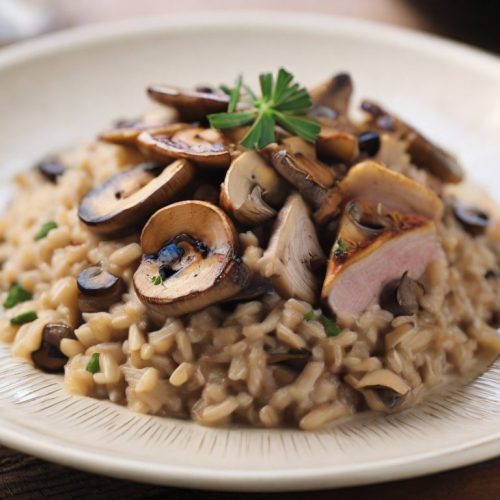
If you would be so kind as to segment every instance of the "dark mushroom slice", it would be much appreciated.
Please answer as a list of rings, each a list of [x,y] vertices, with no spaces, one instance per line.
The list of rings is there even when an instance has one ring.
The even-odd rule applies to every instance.
[[[321,206],[328,194],[329,188],[333,186],[337,178],[335,171],[318,160],[314,160],[300,153],[293,154],[284,148],[282,149],[276,149],[271,155],[271,161],[278,173],[294,186],[308,203],[316,209]]]
[[[381,145],[381,139],[379,133],[375,131],[366,131],[358,134],[358,148],[360,152],[370,157],[376,156],[380,149]]]
[[[41,175],[51,182],[56,183],[57,179],[63,175],[66,171],[66,167],[61,160],[56,157],[49,157],[39,162],[36,166],[37,169]]]
[[[443,205],[439,197],[430,189],[404,175],[390,170],[381,164],[371,160],[366,160],[352,167],[347,174],[336,186],[331,189],[315,216],[318,224],[322,225],[340,213],[345,205],[352,199],[361,199],[376,204],[383,201],[385,209],[398,211],[405,214],[419,214],[436,221],[442,218],[443,212]]]
[[[191,163],[185,160],[178,160],[163,168],[161,164],[148,163],[140,165],[127,172],[116,174],[86,195],[81,202],[78,213],[80,220],[86,224],[93,232],[103,235],[112,236],[120,235],[132,232],[141,224],[155,211],[170,202],[188,185],[195,175],[195,168]]]
[[[245,287],[239,292],[235,295],[224,302],[239,302],[252,300],[262,296],[275,290],[271,282],[271,281],[261,276],[260,274],[256,273],[250,277],[249,281]]]
[[[377,127],[382,130],[395,132],[401,137],[408,141],[408,147],[407,151],[410,156],[413,163],[419,167],[427,170],[440,179],[445,182],[454,183],[460,182],[464,176],[462,168],[454,157],[449,153],[435,144],[422,134],[399,118],[391,114],[376,104],[369,101],[363,101],[361,107],[370,117],[368,123],[371,126]]]
[[[267,360],[270,365],[279,365],[284,366],[295,371],[302,371],[310,360],[312,355],[310,351],[306,349],[292,349],[287,351],[283,350],[282,351],[278,350],[271,351],[267,353]]]
[[[174,316],[196,311],[215,303],[223,301],[237,294],[247,285],[251,273],[238,256],[238,239],[236,229],[227,215],[218,207],[209,203],[191,200],[173,204],[160,210],[153,215],[145,226],[141,236],[141,244],[144,254],[143,260],[133,278],[135,288],[141,301],[157,316]]]
[[[172,123],[172,118],[167,116],[163,118],[144,117],[133,120],[120,120],[115,123],[114,127],[100,134],[99,139],[106,142],[127,146],[136,146],[136,142],[139,135],[143,132],[153,130],[160,130],[165,133],[170,135],[190,126],[184,123]]]
[[[42,334],[42,339],[40,348],[31,354],[32,360],[36,367],[48,373],[62,372],[68,358],[60,351],[60,344],[63,339],[76,339],[73,328],[67,324],[61,323],[50,323],[44,326]]]
[[[255,151],[246,151],[236,158],[232,163],[226,174],[221,190],[220,204],[226,210],[234,215],[235,219],[244,224],[251,226],[261,224],[275,216],[277,212],[273,207],[279,206],[283,201],[286,194],[286,186],[273,168],[267,165],[263,158]]]
[[[295,193],[288,198],[278,215],[268,247],[258,263],[261,274],[270,280],[280,295],[285,298],[297,298],[312,303],[316,302],[319,285],[317,274],[318,269],[323,265],[325,257],[318,241],[315,228],[310,217],[309,210],[299,194]]]
[[[151,154],[157,158],[164,158],[168,159],[181,158],[190,160],[202,166],[220,168],[228,168],[231,162],[231,157],[230,152],[225,145],[223,135],[215,129],[211,129],[188,127],[172,134],[167,131],[159,130],[155,130],[141,133],[137,139],[137,143],[140,149],[147,153]]]
[[[355,387],[357,390],[361,391],[369,407],[374,410],[379,411],[390,411],[396,409],[410,392],[410,387],[400,376],[388,369],[379,369],[364,375],[357,383]]]
[[[188,122],[193,122],[205,120],[208,114],[226,111],[229,103],[229,97],[225,94],[221,93],[209,92],[203,89],[197,90],[191,90],[165,85],[152,85],[147,88],[148,95],[155,101],[175,108],[179,114],[181,120]]]
[[[316,118],[321,117],[321,113],[325,114],[324,108],[335,111],[335,117],[347,115],[349,106],[353,91],[353,84],[350,75],[346,73],[339,73],[326,82],[319,86],[311,89],[310,93],[313,104],[310,115]]]
[[[379,301],[381,308],[389,311],[395,316],[412,315],[418,312],[419,306],[419,300],[423,297],[425,290],[422,284],[408,276],[408,272],[406,270],[400,279],[390,281],[385,285],[380,294]]]
[[[436,255],[439,248],[435,224],[422,216],[413,214],[402,214],[398,212],[385,212],[380,215],[380,206],[363,202],[357,202],[357,207],[365,213],[359,218],[353,216],[352,210],[343,214],[340,224],[337,240],[332,249],[322,290],[322,299],[335,315],[340,324],[348,324],[350,320],[360,314],[378,298],[385,284],[401,277],[406,270],[413,279],[419,278]],[[399,291],[405,293],[405,302],[407,298],[408,289]],[[405,278],[404,287],[411,286]]]
[[[452,205],[453,213],[455,217],[465,230],[473,236],[477,236],[485,233],[491,222],[489,215],[484,211],[472,206],[461,203],[457,200],[453,200]]]
[[[81,312],[96,312],[108,310],[110,306],[120,301],[121,297],[125,291],[125,286],[122,279],[104,270],[99,266],[90,266],[80,272],[77,279],[77,283],[79,291],[78,300],[78,305]]]

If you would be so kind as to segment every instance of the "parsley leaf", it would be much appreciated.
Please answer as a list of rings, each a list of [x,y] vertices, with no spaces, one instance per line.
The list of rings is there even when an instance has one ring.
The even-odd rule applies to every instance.
[[[312,310],[307,312],[306,312],[303,317],[304,320],[306,321],[310,321],[314,319],[314,311]]]
[[[25,325],[23,324],[29,323],[36,320],[38,317],[37,313],[34,311],[28,311],[21,313],[10,320],[11,325],[16,326]]]
[[[93,374],[98,373],[100,370],[100,364],[99,359],[100,353],[97,352],[92,354],[91,358],[88,363],[85,370]]]
[[[314,142],[321,128],[319,123],[304,116],[312,104],[310,96],[306,89],[293,82],[293,75],[284,69],[280,68],[275,81],[272,73],[261,73],[259,78],[261,97],[257,98],[250,88],[244,84],[241,76],[238,77],[235,88],[231,89],[223,87],[225,92],[231,97],[227,112],[208,115],[210,125],[215,128],[221,129],[252,125],[250,129],[241,142],[242,147],[261,149],[276,140],[275,127],[279,125],[290,133],[301,137],[310,142]],[[236,106],[241,95],[242,87],[252,99],[253,109],[242,111],[236,111]]]
[[[52,220],[45,223],[36,234],[34,240],[38,241],[45,238],[51,230],[56,229],[58,226],[56,222]]]
[[[10,288],[7,296],[3,304],[4,308],[9,309],[15,307],[19,303],[27,301],[32,299],[32,294],[23,288],[23,287],[16,283],[13,283]]]
[[[156,286],[163,284],[163,278],[160,276],[162,275],[153,275],[155,276],[151,276],[150,279],[151,283],[155,285]]]
[[[319,319],[319,320],[325,329],[326,335],[329,337],[333,337],[338,335],[342,330],[333,320],[322,314]]]

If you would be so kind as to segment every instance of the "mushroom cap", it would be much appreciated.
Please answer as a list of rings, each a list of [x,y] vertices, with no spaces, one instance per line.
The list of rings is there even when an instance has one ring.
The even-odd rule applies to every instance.
[[[175,108],[183,121],[192,122],[198,121],[206,119],[207,115],[213,113],[225,112],[229,103],[229,98],[226,94],[195,90],[184,89],[178,87],[159,84],[148,86],[147,91],[149,97],[158,102]]]
[[[315,228],[310,218],[308,208],[298,193],[290,195],[279,213],[268,247],[258,263],[261,274],[265,277],[270,279],[281,296],[288,298],[298,298],[312,303],[316,302],[316,294],[318,290],[318,280],[315,270],[324,263],[325,258],[317,238]]]
[[[322,204],[328,193],[328,189],[335,183],[336,179],[335,171],[326,165],[317,160],[313,160],[305,156],[299,152],[294,155],[285,149],[278,149],[271,154],[271,160],[276,170],[289,182],[296,188],[308,203],[317,208]]]
[[[104,235],[116,235],[132,231],[155,211],[173,199],[195,176],[195,168],[191,163],[185,160],[178,160],[165,167],[159,175],[155,176],[155,168],[151,169],[151,164],[143,164],[129,171],[115,175],[87,194],[81,202],[78,213],[80,220],[90,227],[94,232]]]
[[[118,302],[125,291],[125,285],[122,279],[104,270],[101,266],[95,265],[84,269],[78,274],[77,283],[79,291],[78,300],[78,304],[80,312],[92,312],[105,311],[112,305]]]
[[[177,315],[198,310],[211,304],[227,299],[241,290],[248,281],[249,271],[236,257],[238,246],[238,238],[235,228],[228,216],[217,206],[201,201],[184,201],[173,204],[158,211],[150,219],[144,228],[141,237],[141,245],[145,255],[133,279],[135,288],[141,301],[156,312],[165,315]],[[161,263],[157,254],[168,245],[174,243],[179,236],[199,242],[206,250],[205,254],[201,255],[188,246],[183,252],[174,273],[161,284],[153,284],[151,277],[160,274]]]
[[[352,167],[338,185],[329,192],[328,197],[316,215],[318,223],[323,223],[338,213],[344,205],[353,199],[362,199],[376,204],[380,202],[388,209],[407,214],[419,214],[436,221],[442,218],[443,212],[443,205],[439,197],[432,190],[400,173],[395,172],[372,160],[366,160]]]
[[[224,137],[218,130],[195,127],[184,127],[172,134],[169,129],[158,129],[141,133],[137,138],[137,143],[140,149],[151,154],[158,158],[181,158],[190,160],[202,166],[222,168],[228,168],[231,162],[231,156],[229,151],[224,144]]]
[[[358,138],[356,134],[344,127],[340,128],[339,127],[323,126],[317,138],[316,145],[318,152],[324,157],[343,161],[351,164],[360,154]]]
[[[263,158],[255,151],[250,150],[243,153],[234,160],[227,172],[221,191],[221,205],[227,210],[233,213],[235,218],[243,224],[256,225],[265,222],[276,215],[276,211],[268,203],[275,206],[281,202],[285,195],[285,186],[273,168],[267,165]]]
[[[340,224],[338,240],[332,249],[322,290],[322,298],[341,322],[358,315],[376,300],[385,284],[399,278],[406,272],[412,279],[418,279],[438,252],[438,244],[435,224],[422,216],[414,215],[392,214],[393,225],[374,234],[366,234],[364,242],[360,236],[359,229],[348,220],[348,216],[344,214]]]
[[[146,130],[156,129],[160,128],[165,130],[169,130],[172,133],[188,125],[184,124],[174,123],[177,119],[177,113],[172,109],[156,109],[138,118],[130,120],[118,120],[111,129],[104,132],[99,135],[100,140],[116,144],[135,146],[138,135]]]
[[[340,73],[335,75],[329,80],[314,88],[310,92],[311,98],[314,106],[325,106],[333,110],[339,115],[347,115],[349,106],[353,91],[353,83],[349,73]]]

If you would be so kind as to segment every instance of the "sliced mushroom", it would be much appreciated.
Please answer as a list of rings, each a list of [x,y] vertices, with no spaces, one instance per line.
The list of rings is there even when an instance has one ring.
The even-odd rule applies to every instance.
[[[360,153],[358,138],[355,132],[349,127],[340,126],[332,127],[323,126],[317,138],[316,145],[319,154],[324,157],[338,160],[350,163],[354,162]]]
[[[213,113],[226,112],[229,101],[229,97],[225,94],[221,93],[208,92],[203,89],[195,90],[191,90],[165,85],[151,85],[147,90],[149,96],[154,100],[158,102],[175,108],[179,114],[181,120],[188,122],[193,122],[206,119],[207,115]]]
[[[249,270],[237,256],[238,246],[238,239],[236,231],[230,219],[220,208],[202,201],[185,201],[173,204],[158,211],[150,219],[144,228],[141,237],[141,245],[145,255],[133,279],[135,288],[140,299],[154,313],[163,316],[173,316],[192,312],[234,296],[245,287],[249,280]]]
[[[353,91],[353,84],[350,75],[346,73],[340,73],[321,85],[312,89],[310,93],[313,104],[311,112],[312,116],[318,118],[318,111],[325,107],[336,112],[336,117],[339,115],[347,115],[349,106]]]
[[[341,219],[337,241],[332,250],[322,291],[322,298],[341,323],[348,324],[351,319],[357,316],[376,300],[385,284],[401,277],[406,270],[411,278],[418,279],[436,255],[438,246],[435,224],[424,217],[417,215],[405,215],[395,212],[385,213],[384,220],[379,227],[367,227],[362,223],[355,223],[352,218],[352,214],[346,212]],[[378,214],[381,206],[371,205],[371,214]],[[380,218],[373,216],[371,220],[381,222]],[[364,204],[365,211],[369,205]]]
[[[191,160],[197,164],[210,167],[225,168],[229,167],[231,160],[231,156],[229,151],[224,144],[224,137],[220,132],[214,129],[210,129],[189,127],[190,128],[184,128],[172,134],[169,130],[164,130],[158,129],[141,133],[137,139],[138,146],[144,151],[151,154],[157,158],[164,158],[168,159],[179,158]]]
[[[52,373],[62,371],[68,359],[60,350],[60,344],[63,339],[76,339],[73,328],[67,324],[61,323],[50,323],[44,326],[42,334],[42,340],[40,348],[31,354],[32,360],[36,367],[46,372]]]
[[[369,124],[377,127],[383,130],[393,131],[408,141],[408,147],[407,151],[411,158],[413,163],[418,166],[429,171],[444,182],[456,183],[462,181],[464,176],[462,168],[453,156],[432,142],[422,134],[399,118],[389,113],[378,105],[369,101],[363,101],[361,106],[364,111],[370,115]]]
[[[191,163],[185,160],[179,160],[163,168],[163,165],[147,163],[140,165],[129,171],[115,175],[86,195],[81,202],[78,213],[80,220],[95,232],[104,235],[119,235],[134,231],[142,223],[156,210],[174,199],[195,176],[195,168]]]
[[[324,263],[325,257],[319,244],[314,226],[310,218],[308,209],[299,194],[295,193],[289,196],[285,204],[279,213],[268,248],[258,262],[259,268],[263,276],[270,279],[280,295],[286,298],[294,297],[312,303],[316,302],[318,287],[317,269]]]
[[[457,200],[453,200],[452,205],[454,216],[464,228],[468,232],[473,236],[477,236],[485,233],[486,229],[490,226],[491,222],[489,215],[484,211],[469,205],[465,205]]]
[[[99,139],[103,141],[122,145],[135,146],[137,137],[143,132],[147,130],[161,129],[167,131],[172,134],[179,130],[190,126],[184,123],[174,123],[179,119],[175,110],[171,109],[156,109],[147,113],[141,117],[136,119],[126,119],[118,120],[111,129],[104,132],[99,135]]]
[[[337,178],[335,171],[331,168],[317,160],[313,160],[298,152],[294,155],[285,149],[276,149],[271,155],[271,161],[276,170],[289,182],[297,188],[306,201],[316,208],[320,207],[328,194],[328,190],[335,182]]]
[[[235,295],[226,300],[226,302],[246,301],[255,299],[267,293],[272,292],[274,288],[271,282],[257,273],[252,275],[245,287],[239,292]]]
[[[367,160],[356,165],[350,169],[348,173],[337,186],[330,190],[326,199],[316,215],[317,223],[323,224],[338,214],[346,203],[353,199],[362,199],[376,204],[382,201],[387,209],[399,211],[408,214],[419,214],[434,220],[440,220],[443,214],[443,205],[439,197],[431,190],[419,183],[399,173],[395,172],[372,160]]]
[[[282,139],[281,143],[290,154],[294,156],[304,157],[312,161],[317,161],[316,151],[314,145],[297,136],[285,137],[287,138]]]
[[[235,159],[227,172],[221,190],[221,206],[233,214],[236,219],[243,224],[254,225],[260,224],[276,216],[276,210],[272,207],[278,205],[282,202],[286,192],[284,184],[273,168],[268,166],[262,157],[255,151],[246,151]]]
[[[382,290],[379,300],[381,308],[389,311],[395,316],[411,315],[417,313],[419,306],[419,300],[423,297],[425,290],[422,284],[408,276],[408,272],[406,270],[400,279],[393,280],[387,283]]]
[[[54,183],[56,182],[58,178],[64,174],[66,170],[66,166],[56,157],[50,157],[45,159],[38,163],[36,167],[39,172],[48,180]]]
[[[381,138],[378,132],[372,131],[366,131],[358,134],[358,147],[360,152],[365,154],[370,157],[376,156],[381,147]]]
[[[379,369],[367,374],[357,383],[356,388],[362,392],[367,402],[371,409],[379,411],[394,410],[410,392],[410,387],[400,376],[388,369]]]
[[[88,267],[81,271],[77,279],[77,283],[79,291],[78,300],[78,305],[81,312],[95,312],[108,310],[110,306],[120,301],[121,297],[125,291],[125,286],[122,279],[104,270],[99,265]]]

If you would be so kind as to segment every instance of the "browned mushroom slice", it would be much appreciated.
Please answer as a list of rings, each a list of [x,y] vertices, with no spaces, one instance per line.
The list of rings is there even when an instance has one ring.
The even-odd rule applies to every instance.
[[[160,210],[153,215],[145,226],[141,236],[141,244],[144,254],[143,260],[133,278],[135,288],[140,299],[153,313],[163,316],[175,316],[195,311],[233,296],[244,288],[249,279],[249,270],[236,255],[238,250],[238,239],[236,231],[230,219],[220,208],[202,201],[186,201],[173,204]]]
[[[151,85],[147,90],[149,96],[154,100],[158,102],[175,108],[179,114],[182,121],[193,122],[206,119],[207,115],[213,113],[226,112],[229,101],[229,97],[221,93],[207,92],[202,90],[191,90],[165,85]]]
[[[76,339],[73,328],[67,324],[61,323],[49,323],[43,328],[41,344],[38,350],[32,352],[31,357],[34,364],[37,368],[49,373],[61,372],[68,359],[60,350],[61,341],[66,338],[71,339]]]
[[[323,286],[322,297],[325,302],[341,322],[362,313],[369,305],[375,302],[385,284],[400,277],[407,271],[409,278],[418,279],[438,252],[438,244],[435,224],[421,215],[405,215],[395,212],[385,212],[380,216],[380,206],[365,204],[357,206],[364,215],[354,214],[352,210],[346,210],[341,219],[338,238],[332,249]]]
[[[163,168],[160,164],[143,164],[129,171],[115,175],[86,195],[81,202],[78,213],[80,220],[90,227],[96,233],[106,235],[118,235],[133,231],[137,226],[145,221],[156,210],[172,200],[194,178],[195,172],[194,166],[186,160],[179,160]]]
[[[353,87],[352,80],[349,74],[345,73],[339,73],[327,81],[317,87],[313,88],[310,93],[313,104],[312,111],[312,116],[318,118],[322,118],[321,111],[321,107],[325,107],[336,112],[335,118],[340,115],[347,116],[350,101],[353,91]]]
[[[393,131],[408,141],[408,147],[407,151],[410,156],[413,163],[418,166],[429,171],[444,182],[456,183],[462,181],[464,176],[463,171],[456,158],[440,147],[435,144],[422,134],[399,118],[389,113],[378,105],[369,101],[363,101],[361,107],[370,117],[369,124],[383,130]]]
[[[190,127],[171,134],[167,131],[157,130],[142,133],[138,136],[137,141],[138,146],[147,152],[151,153],[158,158],[181,158],[191,160],[196,163],[204,166],[225,168],[229,167],[231,160],[230,152],[226,147],[224,143],[224,138],[220,132],[214,129],[195,128]]]
[[[278,172],[299,191],[306,201],[316,208],[320,207],[328,194],[328,190],[335,182],[337,178],[335,171],[318,160],[314,160],[300,153],[293,154],[285,149],[276,149],[271,155],[271,160],[273,165]]]
[[[314,226],[310,218],[308,209],[299,194],[295,193],[289,196],[285,204],[279,213],[268,247],[258,264],[262,275],[270,279],[280,295],[286,298],[294,297],[311,303],[315,303],[319,284],[315,271],[323,264],[325,257],[319,244]]]
[[[363,393],[367,403],[370,408],[377,411],[387,411],[394,410],[410,392],[410,387],[400,376],[388,369],[379,369],[367,374],[360,379],[356,385],[355,388]]]
[[[323,224],[339,213],[344,205],[353,199],[362,199],[376,204],[382,202],[387,209],[409,214],[419,214],[431,219],[438,220],[443,216],[443,206],[441,201],[435,193],[421,184],[403,175],[393,171],[374,161],[368,160],[353,166],[338,185],[331,189],[326,199],[316,215],[318,223]]]
[[[120,301],[122,295],[125,291],[125,285],[122,279],[104,270],[99,266],[90,266],[81,271],[77,279],[77,283],[79,291],[78,302],[80,312],[95,312],[108,310],[110,306]]]
[[[283,200],[286,195],[284,184],[273,168],[267,165],[263,158],[256,151],[246,151],[234,160],[226,175],[221,191],[221,205],[228,211],[233,213],[235,218],[243,224],[254,225],[260,224],[270,219],[276,215],[276,211],[272,206],[278,206]]]
[[[409,315],[415,314],[419,308],[419,299],[421,299],[425,292],[423,285],[417,281],[410,278],[406,270],[401,278],[388,282],[383,288],[380,295],[379,300],[381,308],[390,311],[394,316]]]
[[[137,138],[143,131],[160,128],[164,130],[168,130],[172,134],[181,129],[189,126],[186,124],[180,123],[174,123],[178,117],[174,110],[155,110],[139,118],[130,120],[118,120],[111,129],[104,132],[99,135],[99,139],[106,142],[117,144],[135,146]]]
[[[340,160],[351,164],[360,154],[358,139],[357,135],[347,127],[333,127],[323,126],[317,138],[316,145],[319,154],[327,158]]]

